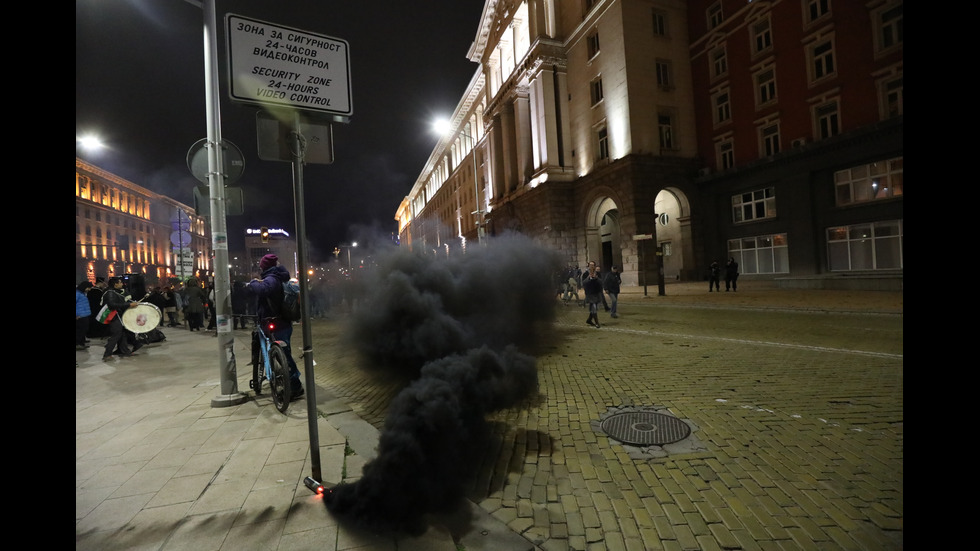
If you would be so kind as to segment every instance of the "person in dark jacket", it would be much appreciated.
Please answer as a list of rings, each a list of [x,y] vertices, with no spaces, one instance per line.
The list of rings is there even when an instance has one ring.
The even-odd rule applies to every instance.
[[[290,340],[293,331],[291,322],[285,321],[280,317],[279,313],[284,297],[282,284],[288,282],[290,278],[288,270],[278,264],[278,257],[274,254],[266,254],[260,262],[261,277],[254,279],[247,284],[247,290],[256,297],[256,312],[261,324],[271,319],[274,323],[273,339],[282,341],[286,344],[284,350],[289,368],[293,400],[298,399],[304,392],[296,363],[292,357]]]
[[[709,292],[720,291],[720,268],[719,264],[714,260],[709,267]]]
[[[730,290],[733,292],[737,291],[737,281],[739,273],[738,264],[733,257],[730,257],[726,266],[726,275],[725,279],[726,283],[726,292]]]
[[[610,298],[610,317],[614,318],[618,318],[618,295],[620,294],[621,286],[621,277],[617,266],[613,265],[610,272],[604,277],[603,285]]]
[[[190,278],[187,283],[184,297],[186,301],[184,309],[185,317],[188,321],[190,331],[199,331],[203,329],[205,306],[207,299],[204,289],[201,288],[200,281],[196,278]]]
[[[599,304],[601,304],[603,295],[603,287],[595,261],[590,261],[588,271],[583,280],[583,287],[590,314],[586,321],[586,323],[599,329],[600,325],[597,313]]]
[[[97,321],[96,317],[102,305],[102,298],[104,293],[107,288],[106,278],[97,276],[95,285],[88,290],[87,297],[90,304],[91,316],[88,331],[88,338],[97,338],[108,337],[109,333],[109,327]]]

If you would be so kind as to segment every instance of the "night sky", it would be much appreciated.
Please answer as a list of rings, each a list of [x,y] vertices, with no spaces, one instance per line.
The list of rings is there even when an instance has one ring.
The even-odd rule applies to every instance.
[[[258,159],[256,113],[261,106],[234,103],[229,99],[224,36],[225,14],[229,13],[344,41],[349,45],[352,115],[348,124],[333,123],[335,161],[330,165],[306,164],[304,172],[307,235],[311,262],[325,261],[336,244],[397,232],[395,210],[410,190],[438,140],[430,125],[435,118],[450,116],[478,66],[465,58],[477,31],[483,4],[481,0],[370,1],[298,0],[218,0],[222,138],[239,147],[244,157],[244,175],[230,186],[243,189],[244,215],[226,217],[231,251],[242,248],[245,227],[282,227],[295,234],[292,163]],[[76,138],[89,132],[99,135],[108,147],[100,152],[87,152],[76,146],[76,156],[143,187],[193,206],[193,189],[201,184],[186,165],[190,146],[207,136],[203,29],[205,12],[189,0],[76,0]]]

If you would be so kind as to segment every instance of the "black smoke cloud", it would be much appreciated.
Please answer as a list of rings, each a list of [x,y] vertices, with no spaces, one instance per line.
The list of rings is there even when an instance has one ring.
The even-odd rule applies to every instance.
[[[372,529],[419,533],[424,531],[428,515],[454,512],[463,498],[465,482],[479,461],[473,454],[482,448],[488,431],[486,417],[489,413],[518,405],[536,393],[538,385],[535,357],[520,350],[542,338],[554,316],[555,297],[552,276],[559,264],[552,253],[524,237],[496,237],[485,247],[472,247],[465,254],[439,255],[397,252],[379,261],[375,274],[360,287],[364,294],[350,327],[350,339],[371,369],[411,381],[392,401],[379,441],[378,456],[365,465],[361,479],[334,487],[324,500],[328,509],[336,516]]]

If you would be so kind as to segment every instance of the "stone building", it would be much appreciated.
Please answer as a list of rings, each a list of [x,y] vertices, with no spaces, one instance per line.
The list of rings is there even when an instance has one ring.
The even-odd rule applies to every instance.
[[[583,266],[589,261],[621,266],[625,285],[703,279],[708,264],[735,256],[745,279],[773,279],[785,286],[902,288],[903,263],[903,1],[844,2],[827,0],[762,1],[728,0],[487,0],[467,57],[479,65],[450,120],[450,130],[439,142],[396,213],[402,245],[449,255],[509,230],[529,235],[559,252],[571,266]]]

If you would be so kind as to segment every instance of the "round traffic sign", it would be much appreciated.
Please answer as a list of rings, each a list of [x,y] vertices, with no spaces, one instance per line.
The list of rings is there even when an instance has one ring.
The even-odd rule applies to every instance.
[[[209,184],[208,174],[210,170],[207,145],[209,141],[205,138],[194,143],[188,151],[187,160],[188,167],[194,176],[203,183]],[[242,175],[244,170],[244,161],[242,152],[238,147],[228,140],[221,140],[223,152],[225,184],[235,183]]]

